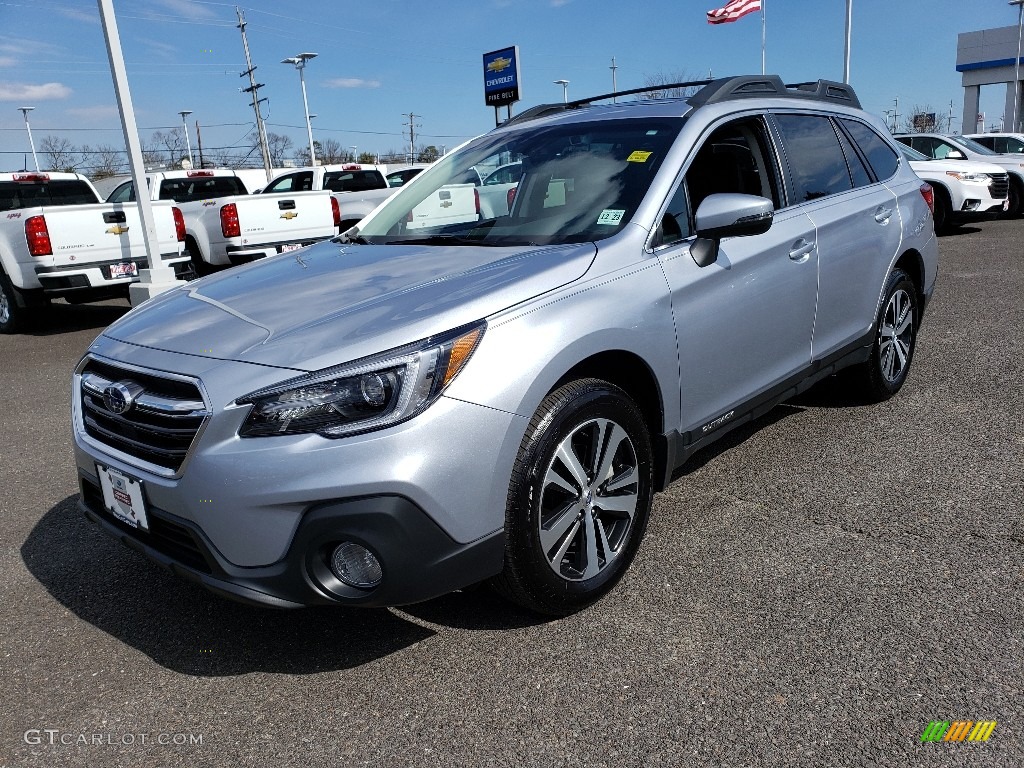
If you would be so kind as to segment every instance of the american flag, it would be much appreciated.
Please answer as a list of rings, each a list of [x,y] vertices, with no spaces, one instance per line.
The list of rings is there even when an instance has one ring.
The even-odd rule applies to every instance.
[[[731,0],[724,7],[713,10],[707,12],[707,20],[709,24],[719,24],[733,22],[750,13],[761,10],[761,0]]]

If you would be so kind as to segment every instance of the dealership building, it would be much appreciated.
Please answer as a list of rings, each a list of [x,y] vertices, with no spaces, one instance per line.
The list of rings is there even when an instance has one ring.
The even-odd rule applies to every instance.
[[[1014,132],[1020,129],[1020,117],[1024,100],[1021,94],[1021,82],[1017,80],[1016,67],[1020,49],[1019,26],[1011,26],[958,34],[956,69],[961,73],[964,96],[962,133],[974,133],[983,129],[986,122],[991,125],[996,116],[979,114],[980,88],[984,85],[1004,85],[1006,93],[1002,118],[1004,132]],[[1015,89],[1018,95],[1017,104],[1017,120],[1013,119]],[[1020,73],[1024,75],[1024,61],[1021,61]]]

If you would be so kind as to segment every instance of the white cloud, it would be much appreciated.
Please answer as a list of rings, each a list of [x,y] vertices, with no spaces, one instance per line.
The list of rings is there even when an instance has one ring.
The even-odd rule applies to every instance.
[[[61,83],[51,82],[53,83],[36,84],[0,83],[0,101],[37,101],[63,99],[71,95],[72,90]]]
[[[379,88],[381,84],[380,80],[372,79],[369,80],[360,78],[334,78],[323,82],[324,87],[333,88]]]
[[[0,56],[0,67],[5,67],[14,66],[17,62],[16,58],[5,56]]]
[[[159,55],[164,58],[171,58],[177,56],[179,50],[176,46],[160,41],[149,38],[139,38],[138,42],[142,43],[151,52]]]
[[[75,20],[93,24],[99,24],[99,15],[97,10],[90,11],[86,11],[82,9],[71,7],[61,7],[57,9],[60,14]]]

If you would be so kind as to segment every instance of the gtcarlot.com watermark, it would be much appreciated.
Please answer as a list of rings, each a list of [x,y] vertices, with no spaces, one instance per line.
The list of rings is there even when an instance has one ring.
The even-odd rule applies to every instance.
[[[101,732],[74,732],[57,729],[29,729],[24,732],[23,739],[27,745],[98,746],[130,747],[138,745],[183,746],[202,746],[204,736],[200,733],[123,733]]]

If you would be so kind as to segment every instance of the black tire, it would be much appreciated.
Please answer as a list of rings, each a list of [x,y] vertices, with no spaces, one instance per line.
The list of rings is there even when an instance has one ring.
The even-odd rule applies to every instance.
[[[185,248],[189,253],[193,270],[196,277],[202,277],[212,273],[214,271],[211,265],[205,262],[203,259],[197,243],[192,237],[187,237]]]
[[[943,188],[939,186],[933,186],[934,194],[934,210],[933,215],[935,233],[943,233],[949,230],[951,226],[952,207],[950,197],[947,191]]]
[[[24,328],[29,312],[28,308],[19,305],[17,291],[5,273],[0,270],[0,334],[15,334]]]
[[[652,499],[652,459],[649,432],[638,408],[623,390],[598,379],[583,379],[568,384],[545,397],[529,425],[513,470],[506,508],[506,546],[504,571],[492,580],[492,586],[505,597],[537,613],[564,616],[589,606],[613,588],[632,561],[646,530]]]
[[[880,402],[890,398],[903,386],[909,371],[915,349],[920,313],[917,289],[910,277],[897,267],[889,274],[879,316],[875,325],[874,341],[869,359],[852,370],[852,382],[856,394],[868,402]]]
[[[1008,207],[1004,217],[1009,218],[1018,218],[1022,212],[1022,198],[1024,198],[1024,183],[1017,177],[1010,173],[1009,181],[1008,200]]]

